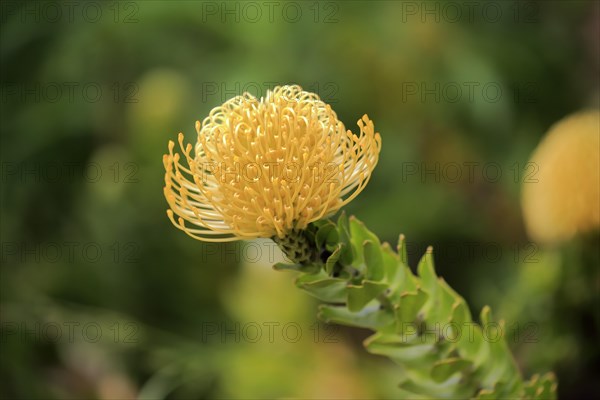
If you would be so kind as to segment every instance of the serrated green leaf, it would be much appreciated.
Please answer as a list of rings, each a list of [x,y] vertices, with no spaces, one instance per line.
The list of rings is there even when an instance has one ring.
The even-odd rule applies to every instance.
[[[296,279],[296,286],[306,291],[315,297],[323,301],[331,303],[342,303],[346,301],[347,295],[346,288],[347,284],[344,279],[332,278],[328,277],[322,270],[320,274],[302,275]]]
[[[342,243],[340,243],[340,237],[339,232],[337,228],[330,231],[325,241],[325,247],[328,251],[332,251],[334,249],[340,244],[343,246],[347,246],[346,244]]]
[[[431,337],[417,337],[406,335],[384,334],[375,334],[365,340],[364,345],[369,353],[385,356],[400,364],[408,363],[414,365],[419,363],[423,365],[432,364],[436,358],[436,344]]]
[[[480,313],[480,317],[481,325],[484,326],[488,325],[491,321],[492,318],[491,313],[491,308],[487,305],[482,308],[482,309]]]
[[[352,312],[343,306],[337,306],[321,305],[319,309],[318,317],[326,323],[336,323],[348,326],[367,328],[374,330],[382,329],[389,326],[394,323],[394,319],[393,315],[385,310],[381,309],[377,306],[363,308],[360,312]]]
[[[329,236],[332,232],[336,232],[332,237],[337,237],[337,228],[335,224],[331,221],[327,221],[327,222],[321,225],[318,229],[315,236],[315,240],[318,250],[324,248]]]
[[[346,215],[343,211],[338,219],[337,226],[337,230],[339,234],[339,242],[344,244],[340,257],[340,261],[345,265],[352,265],[354,258],[353,249],[351,244],[349,223]]]
[[[406,242],[404,234],[400,234],[399,237],[397,248],[398,253],[400,260],[404,265],[408,266],[408,260]]]
[[[529,381],[524,384],[523,391],[523,397],[527,399],[533,399],[537,390],[537,387],[539,383],[539,378],[540,378],[539,374],[536,374],[531,377]]]
[[[432,380],[424,382],[417,382],[411,379],[407,379],[398,386],[404,393],[408,393],[411,395],[401,398],[416,399],[465,399],[470,397],[471,393],[463,387],[459,386],[454,382],[447,384],[438,384],[432,381]],[[425,393],[428,395],[422,397],[417,394],[421,394]]]
[[[384,281],[388,283],[390,290],[389,300],[393,303],[397,303],[400,299],[401,294],[404,292],[415,292],[417,288],[417,278],[412,273],[409,268],[400,262],[398,255],[394,253],[387,243],[384,243],[381,248],[385,274]]]
[[[540,379],[539,375],[535,375],[525,384],[523,389],[524,397],[528,399],[557,399],[557,387],[556,378],[553,373],[548,373],[541,377]]]
[[[396,306],[394,311],[397,323],[397,331],[400,333],[405,333],[407,329],[415,330],[415,323],[418,313],[427,300],[428,296],[426,293],[419,289],[414,292],[403,293],[400,298],[399,304]]]
[[[349,221],[350,227],[351,242],[353,250],[354,259],[353,266],[363,272],[365,260],[364,259],[364,251],[363,246],[366,241],[371,241],[374,245],[378,247],[380,246],[380,242],[377,236],[368,230],[363,223],[354,217],[351,217]]]
[[[472,362],[468,360],[459,358],[450,358],[442,360],[435,363],[431,371],[431,376],[433,380],[439,383],[443,382],[450,378],[454,374],[463,372],[467,370],[472,367]]]
[[[514,380],[516,367],[505,340],[505,327],[503,321],[496,323],[492,320],[491,309],[486,305],[482,310],[480,316],[483,341],[488,349],[489,354],[486,358],[494,361],[483,364],[480,373],[480,379],[483,387],[498,387],[494,390],[503,395],[507,395],[514,383],[512,380]]]
[[[384,269],[384,278],[387,283],[394,283],[398,278],[399,280],[398,273],[400,269],[400,265],[398,256],[390,247],[388,243],[383,243],[383,245],[381,246]]]
[[[423,255],[418,265],[417,272],[418,270],[418,276],[421,278],[423,290],[433,294],[437,288],[437,276],[435,271],[432,252],[431,248],[428,248],[427,252]]]
[[[489,357],[489,346],[484,340],[482,331],[480,326],[472,322],[466,323],[461,326],[460,335],[457,341],[458,341],[457,351],[461,357],[472,361],[476,369]]]
[[[348,308],[351,312],[355,312],[359,311],[375,298],[384,292],[387,288],[387,284],[378,282],[364,280],[362,285],[348,285],[347,289],[348,297],[348,303],[347,301]]]
[[[367,269],[366,270],[366,279],[374,281],[379,281],[383,279],[385,275],[383,256],[381,246],[369,240],[366,240],[363,245],[364,258]]]
[[[428,301],[425,305],[423,310],[427,323],[432,326],[439,325],[443,330],[451,322],[454,303],[460,298],[455,296],[455,294],[441,278],[435,280],[436,284],[435,290],[431,291]]]
[[[497,399],[501,398],[504,399],[520,398],[519,391],[512,390],[510,385],[505,382],[501,381],[496,383],[492,385],[487,385],[484,383],[479,383],[485,387],[485,388],[480,391],[477,398],[490,399],[488,398]],[[522,394],[522,389],[520,391]]]
[[[467,306],[464,299],[460,298],[462,299],[456,301],[452,306],[452,321],[458,325],[461,330],[463,329],[464,325],[472,322],[470,311]]]
[[[511,394],[510,391],[513,384],[512,380],[515,376],[514,372],[517,368],[516,364],[511,354],[505,337],[506,333],[506,329],[504,321],[494,322],[490,307],[486,306],[482,310],[480,317],[481,323],[481,328],[483,335],[483,339],[489,349],[489,358],[493,359],[494,363],[489,363],[483,368],[482,379],[483,384],[491,385],[492,384],[502,388],[501,394],[506,395]]]
[[[333,271],[336,264],[340,258],[341,253],[343,248],[343,244],[338,244],[337,248],[333,251],[333,252],[327,259],[325,265],[325,269],[328,276],[332,274]]]
[[[364,343],[366,346],[370,346],[374,344],[379,345],[390,345],[402,347],[408,347],[413,346],[418,344],[427,345],[435,345],[437,342],[430,337],[419,337],[409,334],[385,333],[378,332],[365,339]]]

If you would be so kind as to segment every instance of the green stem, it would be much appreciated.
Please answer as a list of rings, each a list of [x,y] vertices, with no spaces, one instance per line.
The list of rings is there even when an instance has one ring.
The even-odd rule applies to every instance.
[[[481,312],[478,325],[473,321],[466,301],[435,273],[432,248],[428,250],[419,263],[416,276],[408,266],[404,236],[401,237],[395,253],[387,243],[381,244],[378,238],[359,221],[342,215],[336,223],[326,220],[311,224],[305,232],[296,231],[284,238],[273,239],[296,265],[276,264],[275,269],[288,269],[300,271],[296,285],[324,302],[319,311],[319,317],[326,322],[371,329],[375,333],[364,342],[367,351],[388,357],[402,366],[400,389],[406,397],[422,396],[441,398],[477,398],[481,399],[504,398],[541,399],[556,398],[556,382],[553,374],[532,377],[529,381],[524,381],[502,333],[505,332],[503,321],[495,322],[487,305]]]

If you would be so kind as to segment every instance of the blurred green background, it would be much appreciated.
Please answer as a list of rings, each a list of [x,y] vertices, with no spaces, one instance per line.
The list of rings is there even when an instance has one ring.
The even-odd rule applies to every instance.
[[[551,124],[580,108],[599,108],[600,44],[600,8],[595,1],[493,2],[200,2],[192,1],[54,2],[2,1],[0,49],[1,101],[1,313],[0,392],[3,398],[195,399],[210,398],[397,398],[396,386],[400,370],[384,359],[367,354],[360,344],[369,332],[317,324],[316,302],[293,287],[293,276],[269,269],[280,255],[266,242],[205,245],[173,228],[165,215],[163,153],[181,130],[189,142],[195,139],[194,122],[230,97],[246,90],[258,96],[277,84],[296,83],[329,101],[349,130],[367,112],[384,139],[380,162],[367,189],[346,208],[382,238],[394,244],[402,231],[408,238],[412,266],[429,243],[435,248],[438,273],[466,298],[475,313],[487,303],[508,323],[510,343],[525,375],[553,370],[558,374],[560,398],[577,399],[600,395],[598,234],[579,237],[552,250],[531,242],[525,232],[519,202],[521,186],[534,183],[535,167],[527,164],[529,156]]]

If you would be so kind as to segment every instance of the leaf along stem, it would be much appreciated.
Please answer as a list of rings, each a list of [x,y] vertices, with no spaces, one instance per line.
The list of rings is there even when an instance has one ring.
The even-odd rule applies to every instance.
[[[473,321],[466,301],[443,280],[436,275],[433,259],[433,249],[429,247],[419,263],[416,276],[407,265],[407,253],[404,235],[400,235],[396,253],[387,243],[380,244],[379,238],[354,217],[348,218],[342,213],[337,222],[322,220],[310,224],[306,231],[292,233],[289,237],[273,239],[295,264],[277,264],[274,269],[298,271],[296,285],[324,302],[319,308],[319,317],[326,322],[371,329],[375,333],[364,341],[366,351],[388,357],[402,366],[400,389],[406,397],[466,398],[489,399],[506,398],[517,399],[556,399],[557,385],[554,374],[536,375],[524,381],[504,336],[504,321],[494,321],[489,307],[484,307],[480,314],[479,324]]]

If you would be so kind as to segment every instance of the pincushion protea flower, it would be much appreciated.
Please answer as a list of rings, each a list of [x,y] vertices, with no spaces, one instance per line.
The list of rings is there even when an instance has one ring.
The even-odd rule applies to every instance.
[[[575,113],[557,122],[549,131],[532,156],[531,161],[538,169],[536,176],[537,182],[523,184],[522,206],[526,226],[530,236],[539,243],[553,244],[567,240],[577,234],[600,228],[600,111],[590,110]]]
[[[556,379],[551,373],[524,381],[506,342],[485,340],[485,327],[493,322],[490,309],[486,306],[481,313],[482,326],[473,324],[468,304],[442,279],[436,275],[431,246],[420,262],[415,275],[408,265],[405,239],[401,234],[396,253],[387,243],[383,243],[359,221],[342,214],[336,223],[322,219],[335,212],[364,189],[378,160],[382,140],[365,114],[359,122],[359,136],[346,130],[329,106],[316,95],[304,91],[298,86],[276,87],[259,100],[247,93],[232,99],[212,110],[202,124],[195,124],[198,135],[196,146],[184,145],[183,134],[179,134],[180,153],[174,153],[175,143],[169,141],[169,154],[165,155],[165,196],[171,208],[167,213],[174,225],[196,239],[211,241],[226,241],[259,237],[272,238],[295,264],[275,264],[275,270],[294,270],[300,274],[296,279],[296,285],[324,302],[319,309],[319,317],[325,322],[370,329],[376,332],[363,342],[369,352],[387,357],[401,364],[406,374],[400,386],[406,396],[418,395],[422,398],[556,398]],[[407,333],[406,326],[439,326],[439,321],[456,321],[471,324],[473,340],[448,342],[445,331],[428,340],[428,351],[421,351],[422,341]],[[183,166],[181,153],[187,162]]]
[[[298,86],[281,86],[269,91],[260,100],[247,93],[236,97],[213,109],[203,123],[196,122],[197,140],[195,147],[190,144],[185,145],[183,134],[179,134],[180,154],[174,151],[174,141],[169,142],[169,153],[162,158],[166,169],[164,193],[170,207],[167,213],[174,225],[195,239],[216,242],[256,238],[272,238],[280,243],[306,228],[309,223],[334,213],[350,201],[364,189],[378,160],[382,140],[365,114],[358,123],[361,132],[357,135],[346,129],[333,110],[315,94],[304,91]]]

